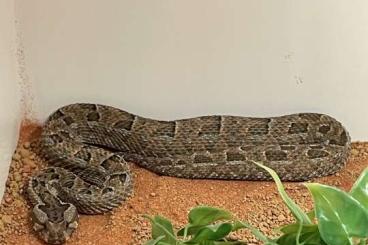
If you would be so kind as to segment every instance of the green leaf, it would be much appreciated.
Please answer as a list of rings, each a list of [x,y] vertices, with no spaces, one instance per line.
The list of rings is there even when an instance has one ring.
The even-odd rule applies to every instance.
[[[164,238],[160,239],[158,244],[164,244],[163,242],[174,245],[177,244],[177,241],[174,234],[173,227],[170,221],[165,218],[161,216],[156,216],[153,218],[147,215],[143,216],[150,220],[152,228],[152,238],[156,240],[160,237],[164,236]]]
[[[268,167],[267,167],[260,163],[253,161],[256,165],[264,169],[271,175],[275,182],[277,186],[278,191],[281,197],[295,218],[303,224],[312,224],[311,220],[309,218],[297,204],[289,197],[284,189],[284,188],[280,179],[275,171]]]
[[[307,212],[307,215],[312,222],[315,218],[315,211],[313,208],[311,211]]]
[[[298,230],[296,234],[296,244],[299,245],[299,238],[302,228],[302,224],[312,224],[312,222],[308,216],[308,215],[304,213],[302,209],[288,196],[277,173],[272,169],[260,163],[253,161],[256,165],[266,170],[271,176],[274,180],[276,184],[279,193],[284,202],[287,206],[295,218],[299,221],[298,226],[299,226]]]
[[[358,201],[367,209],[368,209],[368,168],[366,168],[359,177],[354,184],[350,192],[351,196],[355,198]]]
[[[301,233],[300,237],[299,238],[300,244],[307,245],[327,245],[322,239],[318,231],[318,229],[316,232],[308,233]],[[288,233],[283,235],[277,240],[277,244],[284,245],[296,245],[297,233]]]
[[[317,231],[313,233],[302,233],[301,237],[300,235],[301,243],[301,244],[306,245],[327,245],[323,240],[319,232],[320,231]]]
[[[299,240],[300,244],[307,245],[321,245],[326,244],[322,239],[320,236],[317,224],[303,224],[300,233]],[[279,230],[284,233],[281,237],[277,239],[277,243],[279,244],[286,245],[293,245],[297,244],[296,239],[297,239],[297,235],[299,231],[299,223],[294,223],[292,224],[286,225],[280,228]]]
[[[186,226],[181,229],[177,232],[177,236],[184,236],[184,235],[188,236],[196,234],[199,230],[205,227],[206,227],[206,225],[194,226],[190,225],[192,224],[187,224]]]
[[[284,233],[296,233],[298,231],[299,227],[299,223],[294,223],[292,224],[286,225],[280,228],[280,231]],[[302,231],[303,233],[314,232],[319,229],[317,224],[309,224],[307,225],[302,225]]]
[[[248,223],[237,220],[233,223],[232,231],[234,231],[232,232],[239,230],[239,229],[248,228],[253,228],[257,230],[257,229],[252,226],[249,224]]]
[[[188,225],[178,231],[177,234],[179,236],[191,235],[195,234],[201,229],[207,225],[220,220],[229,220],[233,219],[231,213],[225,210],[213,207],[205,206],[199,206],[192,209],[191,210],[188,215],[189,223]]]
[[[153,240],[152,239],[146,242],[145,245],[155,245],[159,243],[159,241],[160,241],[164,238],[166,237],[162,235],[163,236],[160,236]]]
[[[232,224],[230,223],[222,223],[220,224],[210,225],[206,226],[198,231],[194,236],[193,238],[188,241],[188,244],[209,240],[207,241],[214,241],[219,240],[227,236],[232,230]]]
[[[340,245],[353,244],[352,237],[359,237],[363,238],[368,236],[368,213],[360,203],[345,192],[338,189],[337,188],[315,183],[305,183],[313,197],[318,223],[319,231],[323,239],[327,244]]]
[[[230,212],[225,210],[213,207],[205,206],[200,206],[193,208],[189,213],[188,218],[190,224],[198,226],[202,225],[206,225],[214,222],[220,220],[231,220],[232,216]]]

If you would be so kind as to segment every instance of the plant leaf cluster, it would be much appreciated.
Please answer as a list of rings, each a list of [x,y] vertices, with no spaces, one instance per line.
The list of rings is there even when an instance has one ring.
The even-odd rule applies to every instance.
[[[277,228],[283,235],[275,239],[268,238],[257,229],[249,224],[245,222],[234,219],[231,213],[225,210],[217,208],[205,206],[199,206],[194,208],[189,212],[188,219],[189,223],[177,232],[175,232],[170,221],[163,217],[159,216],[150,217],[146,216],[150,221],[152,226],[152,239],[147,242],[146,245],[235,245],[247,244],[242,241],[234,241],[228,238],[230,233],[244,228],[250,230],[263,244],[270,245],[363,245],[368,244],[368,168],[366,168],[351,188],[350,192],[346,192],[337,188],[331,186],[315,183],[305,183],[314,200],[314,209],[306,213],[288,196],[276,172],[260,163],[254,162],[257,165],[265,170],[271,175],[275,182],[279,193],[285,204],[289,209],[295,218],[296,222]]]

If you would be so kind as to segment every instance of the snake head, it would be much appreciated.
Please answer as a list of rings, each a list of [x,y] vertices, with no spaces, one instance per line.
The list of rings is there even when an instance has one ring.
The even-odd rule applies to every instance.
[[[32,212],[32,216],[33,228],[39,235],[43,240],[49,244],[62,244],[66,242],[77,227],[78,225],[77,221],[78,219],[78,215],[76,207],[72,204],[68,203],[61,203],[57,206],[50,205],[44,204],[38,204],[33,208]]]

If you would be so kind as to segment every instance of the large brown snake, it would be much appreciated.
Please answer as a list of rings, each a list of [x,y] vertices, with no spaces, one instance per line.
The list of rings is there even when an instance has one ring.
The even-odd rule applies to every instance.
[[[60,244],[66,241],[77,226],[78,213],[95,214],[106,212],[119,205],[132,191],[132,179],[126,161],[134,162],[145,168],[158,174],[186,178],[239,179],[246,180],[267,180],[271,177],[251,161],[259,161],[274,169],[284,181],[301,181],[334,173],[343,167],[348,157],[350,146],[350,138],[347,132],[339,122],[327,115],[312,113],[304,113],[268,118],[255,118],[231,116],[208,116],[172,121],[161,121],[143,118],[109,106],[90,104],[72,104],[59,109],[51,115],[44,125],[40,141],[40,151],[42,156],[48,163],[50,167],[30,179],[27,191],[33,205],[32,216],[33,227],[47,243]]]

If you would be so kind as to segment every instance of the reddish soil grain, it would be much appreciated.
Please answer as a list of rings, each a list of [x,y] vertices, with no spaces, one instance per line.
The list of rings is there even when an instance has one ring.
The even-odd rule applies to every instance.
[[[192,207],[202,204],[224,208],[233,212],[238,219],[247,221],[256,226],[267,235],[275,235],[272,229],[292,221],[292,217],[280,198],[273,182],[230,181],[208,180],[191,180],[160,176],[131,164],[134,177],[134,195],[113,212],[103,215],[97,215],[93,216],[81,215],[78,229],[66,244],[70,245],[74,244],[123,245],[140,245],[150,238],[150,226],[147,220],[142,217],[143,214],[155,215],[160,214],[172,220],[177,228],[187,222],[187,213]],[[38,125],[24,124],[22,128],[18,147],[14,154],[4,197],[0,207],[0,244],[20,244],[39,245],[44,244],[31,229],[29,214],[30,209],[24,193],[24,188],[30,176],[44,165],[32,151],[30,143],[40,132]],[[368,143],[354,142],[351,156],[345,169],[333,176],[315,179],[314,182],[324,183],[348,190],[362,171],[368,164]],[[285,183],[286,189],[290,196],[306,210],[312,209],[312,203],[309,193],[301,183]],[[252,244],[260,244],[248,231],[242,231],[233,235],[234,238],[240,238]]]

